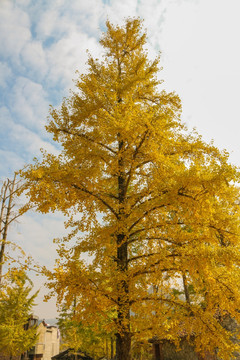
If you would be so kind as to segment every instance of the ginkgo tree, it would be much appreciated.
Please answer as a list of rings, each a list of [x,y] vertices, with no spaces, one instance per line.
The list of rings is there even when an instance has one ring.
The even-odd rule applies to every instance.
[[[49,286],[58,296],[58,302],[70,305],[77,296],[76,316],[80,322],[95,325],[99,319],[105,318],[104,331],[116,334],[116,356],[118,360],[129,360],[131,356],[131,342],[156,336],[160,339],[167,339],[177,343],[181,334],[194,337],[196,350],[200,353],[217,351],[221,359],[227,359],[238,346],[232,344],[229,333],[221,324],[220,317],[229,316],[240,321],[239,267],[240,263],[239,230],[239,174],[236,168],[228,163],[228,153],[219,151],[213,144],[206,144],[196,132],[189,133],[181,121],[181,101],[175,93],[167,93],[158,79],[159,58],[150,62],[145,48],[146,36],[139,19],[127,19],[122,27],[106,22],[107,28],[100,41],[104,51],[102,60],[94,59],[89,55],[87,72],[79,76],[69,98],[64,99],[60,109],[51,109],[47,131],[53,134],[53,139],[63,147],[59,156],[43,152],[43,159],[28,166],[22,174],[27,180],[28,192],[31,205],[35,205],[40,212],[60,210],[68,217],[69,236],[59,241],[59,258],[54,271],[48,274],[50,279]],[[176,295],[176,288],[179,293],[183,292],[186,296]]]

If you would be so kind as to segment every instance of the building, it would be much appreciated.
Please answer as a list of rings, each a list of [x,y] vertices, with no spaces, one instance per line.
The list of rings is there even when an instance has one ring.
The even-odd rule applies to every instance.
[[[186,337],[181,337],[180,346],[180,350],[171,342],[168,340],[159,340],[156,336],[148,341],[153,344],[153,356],[154,360],[219,360],[215,354],[205,353],[204,358],[199,354],[195,352],[194,345],[187,341]]]
[[[28,356],[30,360],[51,360],[52,357],[58,354],[59,354],[60,342],[60,336],[59,329],[55,326],[51,326],[45,323],[45,321],[42,321],[39,325],[37,330],[38,338],[36,345],[28,352]]]

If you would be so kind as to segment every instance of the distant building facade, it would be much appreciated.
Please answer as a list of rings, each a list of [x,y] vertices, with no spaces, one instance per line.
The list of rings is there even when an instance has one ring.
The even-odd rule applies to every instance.
[[[26,331],[29,327],[37,326],[38,339],[34,347],[29,350],[21,355],[21,357],[17,356],[12,358],[12,360],[50,360],[55,355],[59,354],[60,342],[60,336],[59,329],[55,326],[51,326],[47,324],[43,321],[38,325],[39,319],[37,316],[32,315],[28,320],[28,322],[23,326]],[[9,360],[9,356],[6,356],[0,353],[0,360]]]
[[[59,329],[55,326],[51,326],[42,321],[39,325],[37,331],[38,335],[38,339],[36,345],[28,352],[28,356],[29,360],[51,360],[52,357],[58,354],[59,354],[60,346],[60,336]]]

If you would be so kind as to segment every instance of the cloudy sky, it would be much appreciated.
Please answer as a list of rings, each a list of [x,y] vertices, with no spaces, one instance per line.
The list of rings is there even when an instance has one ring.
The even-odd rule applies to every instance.
[[[163,87],[170,92],[174,90],[181,96],[183,107],[183,120],[191,130],[194,126],[207,142],[213,139],[218,148],[229,150],[231,162],[240,166],[240,144],[239,140],[240,122],[239,106],[240,100],[240,24],[239,20],[240,0],[70,0],[0,0],[0,157],[0,179],[11,177],[14,171],[32,161],[33,157],[40,156],[40,147],[56,154],[58,149],[44,129],[50,104],[58,107],[63,97],[67,96],[77,69],[81,73],[86,71],[87,48],[94,57],[102,53],[98,41],[105,28],[105,22],[107,18],[114,23],[122,24],[125,17],[140,16],[148,32],[148,43],[149,55],[152,59],[161,51],[163,69],[160,77],[165,80]],[[52,238],[61,236],[65,230],[61,214],[42,215],[29,213],[20,218],[20,223],[13,226],[10,233],[11,239],[17,242],[42,265],[51,266],[56,256]],[[43,291],[41,291],[35,313],[41,317],[49,318],[56,315],[54,303],[42,304]],[[33,278],[38,287],[44,280]]]

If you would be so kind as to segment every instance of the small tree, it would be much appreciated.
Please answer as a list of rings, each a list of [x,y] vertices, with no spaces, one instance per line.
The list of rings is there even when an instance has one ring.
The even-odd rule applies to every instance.
[[[14,223],[26,210],[23,206],[20,210],[16,201],[21,193],[22,186],[22,182],[17,178],[17,173],[15,173],[13,179],[6,179],[3,183],[0,192],[0,287],[3,280],[3,270],[4,264],[16,262],[21,265],[21,268],[25,267],[26,268],[30,266],[32,261],[31,257],[26,257],[26,256],[23,250],[20,246],[13,242],[9,241],[8,237],[10,225]],[[24,259],[24,264],[19,260],[17,260],[9,253],[8,248],[10,247],[14,250],[20,251],[21,255]],[[5,277],[7,275],[8,269],[6,268],[6,272]]]
[[[100,323],[98,322],[93,325],[89,325],[78,321],[78,317],[75,316],[75,305],[67,309],[63,307],[58,320],[58,325],[61,333],[62,343],[63,348],[69,348],[73,349],[75,355],[80,351],[84,352],[89,355],[94,357],[94,359],[99,359],[105,356],[108,360],[113,358],[113,349],[111,349],[111,342],[113,342],[114,335],[109,334],[104,331],[104,318]]]
[[[221,359],[229,359],[236,346],[231,343],[231,334],[224,330],[219,323],[217,314],[229,314],[240,321],[240,310],[239,268],[240,264],[239,189],[239,174],[236,168],[228,163],[228,154],[202,141],[201,137],[194,133],[189,134],[180,120],[181,104],[178,95],[161,90],[157,77],[159,59],[149,62],[145,48],[146,35],[141,28],[141,21],[128,19],[123,27],[115,26],[107,21],[107,30],[100,42],[104,49],[103,61],[95,60],[90,55],[88,62],[88,72],[80,76],[76,83],[76,90],[69,98],[64,100],[59,110],[51,109],[51,118],[47,129],[62,146],[63,150],[59,157],[45,153],[42,161],[30,166],[24,173],[29,185],[30,204],[36,205],[40,212],[59,210],[71,217],[67,225],[73,229],[59,247],[60,258],[53,273],[49,273],[50,284],[60,303],[72,304],[74,298],[78,298],[76,316],[81,323],[93,325],[104,317],[108,318],[103,327],[107,332],[116,334],[116,360],[130,360],[131,341],[145,340],[155,335],[178,343],[181,331],[189,337],[194,333],[196,349],[201,352],[218,348]],[[174,294],[173,287],[181,287],[182,279],[185,297]],[[70,250],[64,245],[75,238],[76,242]],[[85,262],[83,257],[86,253],[91,255],[91,262]],[[189,285],[195,290],[190,294]]]
[[[31,315],[32,309],[37,293],[31,295],[32,288],[32,284],[26,285],[29,281],[25,273],[18,270],[12,272],[10,280],[2,288],[0,294],[0,352],[11,359],[14,356],[19,356],[33,346],[37,340],[36,327],[31,327],[29,328],[26,326]]]

